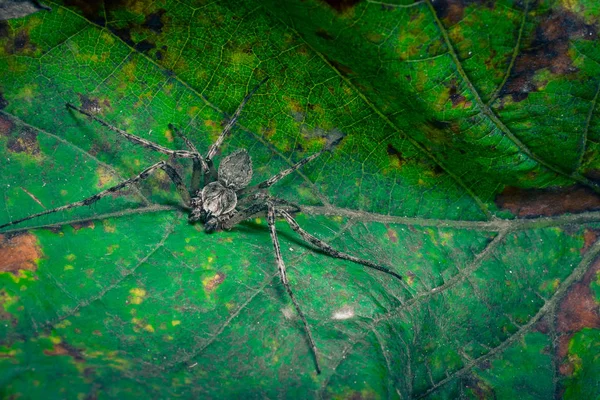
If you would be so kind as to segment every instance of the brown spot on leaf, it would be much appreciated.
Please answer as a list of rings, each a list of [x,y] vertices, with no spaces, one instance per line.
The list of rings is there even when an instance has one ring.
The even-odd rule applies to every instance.
[[[496,203],[499,208],[510,210],[512,213],[520,217],[546,216],[550,216],[568,213],[575,213],[600,209],[600,197],[589,189],[581,186],[573,186],[568,188],[552,189],[524,189],[513,187],[506,187],[502,193],[496,198]]]
[[[458,92],[458,89],[456,85],[456,81],[454,79],[451,83],[451,86],[449,90],[449,98],[452,103],[452,108],[455,108],[462,104],[462,109],[470,107],[473,104],[465,99],[467,98]]]
[[[453,25],[457,23],[463,19],[465,8],[471,5],[483,5],[493,9],[495,0],[437,0],[431,2],[439,18],[443,20],[448,24]]]
[[[581,280],[573,284],[561,301],[558,308],[557,317],[557,332],[559,333],[557,349],[557,357],[563,361],[559,367],[559,371],[562,375],[569,376],[573,373],[574,369],[573,363],[567,357],[569,350],[569,344],[572,337],[575,333],[585,328],[600,328],[600,307],[596,301],[595,295],[590,288],[591,281],[596,279],[597,274],[600,272],[600,259],[597,259],[586,272]]]
[[[167,11],[163,9],[161,9],[156,12],[149,14],[146,18],[143,26],[157,33],[161,33],[164,26],[164,21],[163,23],[162,18]]]
[[[333,40],[334,38],[334,37],[330,35],[327,31],[321,28],[316,31],[316,35],[326,40]]]
[[[8,139],[7,146],[8,150],[14,153],[26,153],[32,155],[39,154],[40,150],[38,141],[37,140],[37,133],[33,130],[28,128],[24,128],[20,131],[18,136],[12,136]]]
[[[332,8],[337,11],[337,12],[342,13],[352,8],[362,0],[322,0]]]
[[[76,362],[81,362],[85,361],[84,357],[82,352],[73,346],[67,343],[63,342],[54,345],[53,350],[46,349],[43,351],[45,355],[52,356],[62,356],[64,355],[72,357]]]
[[[8,272],[15,275],[21,270],[26,270],[33,271],[37,270],[37,265],[36,261],[41,258],[42,252],[37,243],[36,237],[31,234],[30,233],[15,235],[0,235],[0,272]]]
[[[597,40],[597,30],[595,26],[586,24],[578,15],[563,9],[554,9],[549,15],[541,16],[542,21],[537,28],[533,40],[517,58],[510,76],[501,92],[502,96],[511,95],[514,101],[521,101],[528,97],[528,93],[538,90],[534,77],[537,71],[546,69],[555,75],[568,75],[577,71],[569,54],[570,40],[576,38],[587,40]]]
[[[21,29],[14,36],[12,40],[8,40],[5,45],[5,49],[6,53],[11,54],[22,54],[20,55],[31,53],[35,51],[35,47],[30,41],[29,34],[25,29]]]
[[[386,233],[388,237],[389,240],[394,243],[398,243],[398,236],[397,232],[389,227],[390,226],[386,224]]]
[[[82,221],[84,222],[70,224],[71,225],[76,233],[78,230],[86,228],[93,229],[95,228],[95,225],[93,221]]]
[[[581,250],[581,254],[585,254],[586,251],[597,241],[598,237],[598,232],[594,230],[590,229],[586,229],[584,232],[584,245],[582,249]]]
[[[13,122],[9,119],[2,115],[0,115],[0,135],[5,136],[9,136],[14,126]]]
[[[562,359],[562,358],[566,357],[568,353],[569,343],[572,337],[572,334],[565,334],[567,335],[563,335],[558,338],[557,353],[558,357]]]
[[[481,400],[495,398],[495,394],[493,388],[487,383],[482,379],[474,374],[471,374],[464,378],[465,388],[470,389],[474,397]]]
[[[108,99],[101,99],[94,97],[89,97],[82,94],[78,94],[81,104],[81,109],[91,114],[98,114],[102,112],[106,109],[110,109],[111,105]]]
[[[218,272],[211,278],[207,279],[203,281],[206,290],[210,292],[217,288],[224,280],[225,280],[226,276],[225,274]]]
[[[560,303],[557,315],[557,330],[562,333],[572,333],[577,332],[584,328],[600,328],[600,319],[599,306],[596,301],[595,296],[590,287],[591,279],[595,279],[597,272],[600,271],[600,259],[597,259],[591,266],[580,281],[572,285]]]

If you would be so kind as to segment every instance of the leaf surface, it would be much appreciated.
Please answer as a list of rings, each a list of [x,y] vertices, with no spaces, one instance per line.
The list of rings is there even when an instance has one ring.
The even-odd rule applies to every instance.
[[[135,175],[166,157],[129,141],[64,106],[70,102],[120,128],[171,149],[186,147],[168,124],[178,127],[202,152],[209,148],[246,94],[264,77],[270,78],[249,101],[216,160],[243,148],[249,152],[254,166],[253,183],[258,183],[325,147],[329,136],[343,136],[341,143],[270,189],[272,194],[301,205],[298,224],[339,250],[388,266],[405,278],[402,282],[350,262],[331,258],[301,241],[282,219],[277,224],[290,282],[313,331],[324,373],[317,375],[302,325],[279,279],[266,222],[260,218],[240,224],[233,231],[206,234],[201,225],[191,225],[169,177],[159,172],[140,184],[85,207],[45,216],[3,230],[0,236],[0,385],[6,397],[165,397],[484,398],[596,397],[600,286],[598,279],[598,178],[599,8],[594,1],[429,1],[383,3],[374,1],[83,2],[71,0],[50,4],[53,9],[0,24],[0,224],[83,199]],[[181,159],[174,163],[189,183],[192,163]]]

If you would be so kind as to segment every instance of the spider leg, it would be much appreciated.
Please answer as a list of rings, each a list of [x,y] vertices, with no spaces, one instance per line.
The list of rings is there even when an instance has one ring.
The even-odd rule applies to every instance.
[[[280,172],[267,180],[260,183],[251,187],[243,189],[241,193],[246,194],[252,193],[256,191],[268,188],[277,182],[290,174],[304,165],[320,156],[325,150],[322,150],[314,154],[303,159],[295,164],[291,167],[285,170]]]
[[[242,101],[225,127],[216,141],[210,146],[208,151],[206,157],[207,162],[211,162],[225,138],[228,134],[233,126],[236,122],[243,108],[248,101],[261,85],[268,80],[268,77],[262,80],[257,86],[249,92]]]
[[[267,218],[271,237],[275,252],[275,256],[280,275],[281,280],[296,309],[297,312],[303,323],[305,331],[315,359],[316,370],[319,375],[321,371],[318,360],[318,355],[316,346],[310,328],[302,311],[291,289],[287,276],[285,265],[282,258],[278,239],[275,226],[275,206],[271,203],[267,203],[268,209]]]
[[[190,192],[193,196],[197,193],[201,186],[201,179],[210,168],[206,161],[201,155],[193,143],[177,128],[173,125],[169,123],[169,128],[173,130],[175,134],[182,138],[185,143],[192,153],[193,152],[197,155],[192,159],[193,163],[193,171],[190,186]],[[204,182],[205,186],[208,182]]]
[[[333,257],[348,260],[385,273],[390,275],[402,281],[402,276],[385,267],[383,267],[370,261],[359,258],[336,250],[326,243],[307,232],[299,226],[299,225],[287,211],[279,209],[278,208],[277,213],[285,218],[290,227],[304,239],[307,242],[317,247],[327,254]]]
[[[265,207],[263,202],[253,204],[246,208],[240,211],[221,223],[220,229],[229,230],[233,228],[236,225],[248,219],[260,216],[264,216]],[[272,197],[263,192],[261,192],[238,201],[238,206],[242,206],[251,201],[264,200],[268,199],[269,201],[279,208],[285,207],[286,211],[294,213],[300,212],[301,208],[297,205],[282,199]]]
[[[126,138],[128,140],[132,142],[154,150],[177,158],[195,158],[196,154],[192,152],[184,150],[172,150],[154,143],[152,142],[134,135],[130,134],[123,130],[114,126],[90,113],[72,104],[66,103],[67,107],[89,117],[102,125]]]
[[[10,226],[41,216],[82,206],[90,205],[104,197],[138,182],[146,178],[152,173],[159,168],[164,170],[175,184],[179,193],[188,206],[190,199],[186,188],[181,178],[175,169],[169,165],[165,161],[161,161],[143,170],[140,174],[139,174],[116,185],[80,201],[72,203],[52,209],[48,210],[17,220],[1,225],[0,224],[0,229]]]

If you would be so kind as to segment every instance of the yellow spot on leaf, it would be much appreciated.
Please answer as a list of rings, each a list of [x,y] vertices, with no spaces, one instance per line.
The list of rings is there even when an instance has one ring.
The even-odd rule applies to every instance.
[[[113,179],[113,175],[104,167],[103,166],[99,166],[96,171],[97,171],[98,179],[97,187],[102,188],[106,186],[111,183],[112,183]]]
[[[171,322],[172,326],[176,326],[182,323],[181,322],[180,320],[172,320]]]
[[[138,288],[134,288],[129,291],[129,292],[131,296],[129,296],[129,302],[132,304],[141,304],[146,296],[146,292],[144,289]]]
[[[230,57],[231,63],[237,65],[250,65],[254,63],[255,59],[254,53],[251,51],[245,51],[244,49],[240,49],[240,50],[233,52]]]
[[[155,331],[152,325],[151,324],[147,324],[144,328],[145,331],[152,333],[156,332]]]
[[[16,356],[17,352],[15,349],[6,350],[0,349],[0,358],[13,358]]]
[[[70,254],[66,256],[65,255],[66,260],[71,262],[76,259],[76,256],[74,254]]]
[[[193,106],[189,108],[187,112],[188,116],[193,117],[198,113],[199,109],[199,107],[195,106]]]
[[[103,45],[110,45],[114,43],[114,37],[110,34],[107,33],[107,31],[102,31],[101,36]]]
[[[225,274],[219,272],[214,275],[214,276],[206,278],[202,280],[203,285],[208,292],[212,291],[224,281],[226,277]]]
[[[188,245],[186,247],[185,245],[185,250],[189,252],[195,252],[196,250],[196,248],[194,246]]]
[[[4,308],[8,308],[17,302],[19,298],[16,296],[12,296],[5,291],[4,290],[0,290],[0,305],[4,305]]]
[[[72,325],[72,323],[68,320],[64,320],[54,325],[55,328],[64,329]]]
[[[258,224],[262,224],[262,219],[260,218],[255,218],[255,223]]]
[[[65,271],[72,270],[74,269],[73,265],[65,265],[64,268]]]
[[[31,85],[26,85],[22,86],[21,90],[17,92],[16,96],[15,97],[16,100],[22,100],[31,103],[34,97],[38,97],[37,94],[37,86],[38,85],[35,84]]]
[[[122,70],[127,79],[131,82],[135,81],[136,77],[136,63],[137,63],[134,58],[133,60],[129,62],[124,66]]]
[[[171,130],[169,129],[167,129],[164,134],[165,138],[170,142],[172,142],[174,141],[173,136],[173,134]]]
[[[107,255],[109,255],[113,254],[115,250],[119,248],[119,246],[120,245],[116,244],[107,247]]]
[[[54,344],[60,344],[61,342],[61,338],[56,336],[49,336],[48,339]]]
[[[64,189],[60,191],[60,193],[62,196],[66,196],[68,193],[68,191]]]
[[[105,232],[110,233],[114,233],[116,230],[116,226],[108,220],[104,220],[102,221],[103,227]]]

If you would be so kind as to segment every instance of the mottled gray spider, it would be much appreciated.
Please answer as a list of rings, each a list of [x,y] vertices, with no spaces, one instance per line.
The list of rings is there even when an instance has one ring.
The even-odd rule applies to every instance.
[[[182,138],[189,150],[172,150],[128,133],[108,123],[89,112],[68,103],[67,107],[87,116],[132,142],[175,158],[189,158],[194,163],[189,191],[180,175],[167,161],[160,161],[133,177],[83,200],[28,216],[24,218],[0,225],[0,229],[44,215],[77,207],[89,205],[112,193],[132,185],[146,178],[156,170],[161,169],[169,176],[190,213],[189,218],[190,224],[199,221],[203,223],[206,232],[230,229],[244,220],[266,214],[271,238],[274,246],[275,256],[281,280],[294,305],[297,312],[302,321],[314,358],[317,374],[321,371],[315,342],[303,312],[290,287],[275,227],[275,216],[283,217],[290,227],[305,241],[313,245],[331,257],[348,260],[385,273],[402,280],[401,276],[387,268],[366,260],[335,250],[331,246],[302,229],[294,219],[292,213],[301,212],[301,207],[268,194],[267,189],[275,183],[325,152],[332,150],[333,146],[341,140],[341,135],[329,135],[324,149],[298,162],[291,167],[256,185],[248,187],[252,177],[252,161],[246,149],[237,150],[222,160],[217,171],[213,163],[213,159],[222,143],[236,122],[244,106],[252,95],[267,79],[264,79],[245,97],[217,139],[209,148],[206,156],[202,156],[193,144],[172,125],[168,126]]]

